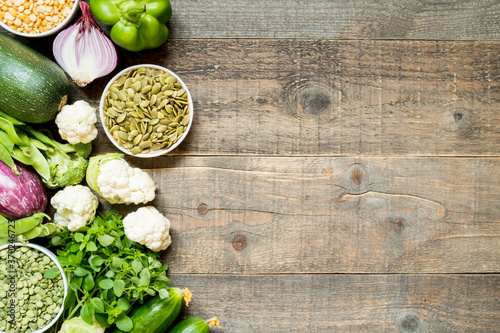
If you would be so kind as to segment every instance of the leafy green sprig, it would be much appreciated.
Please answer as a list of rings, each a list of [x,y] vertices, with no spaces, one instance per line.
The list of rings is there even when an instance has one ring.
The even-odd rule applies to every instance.
[[[116,214],[112,209],[104,214],[99,214],[90,225],[82,228],[75,232],[65,230],[51,239],[51,246],[57,248],[58,260],[65,271],[69,282],[69,292],[65,302],[65,311],[63,319],[66,320],[78,315],[87,323],[92,324],[94,318],[102,327],[110,327],[114,324],[121,330],[127,332],[133,328],[132,320],[127,315],[135,302],[143,303],[144,299],[149,296],[154,296],[158,293],[163,298],[168,297],[167,285],[170,281],[166,275],[167,265],[161,263],[159,254],[127,238],[123,228],[122,215]]]

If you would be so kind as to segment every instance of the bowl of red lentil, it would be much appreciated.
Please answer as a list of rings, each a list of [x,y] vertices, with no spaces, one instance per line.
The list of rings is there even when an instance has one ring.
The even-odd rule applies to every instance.
[[[63,29],[75,16],[79,8],[78,4],[79,0],[2,0],[0,3],[0,26],[14,34],[25,37],[45,37],[56,33]]]

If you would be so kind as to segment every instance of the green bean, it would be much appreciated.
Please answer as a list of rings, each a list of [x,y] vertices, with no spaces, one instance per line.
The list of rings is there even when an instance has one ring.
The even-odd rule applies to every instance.
[[[5,147],[9,152],[13,149],[15,144],[14,143],[11,139],[9,135],[4,131],[0,129],[0,141]]]
[[[30,143],[34,143],[32,144],[37,148],[41,150],[47,150],[48,148],[44,143],[36,139],[32,138],[30,138]]]
[[[1,143],[0,144],[0,160],[12,169],[12,171],[16,174],[20,174],[20,172],[18,171],[10,153],[5,146]]]
[[[3,111],[0,110],[0,117],[4,118],[10,122],[14,125],[24,125],[24,123],[16,118],[12,116],[11,116]]]
[[[34,144],[30,141],[31,158],[33,162],[32,165],[33,167],[36,171],[42,178],[47,180],[50,179],[50,169],[48,163],[48,162],[43,155]]]
[[[16,160],[26,165],[32,165],[34,162],[31,157],[30,148],[28,147],[16,147],[11,151],[11,156]]]
[[[24,234],[32,230],[37,227],[42,223],[44,218],[51,218],[47,214],[43,213],[36,213],[31,216],[19,219],[14,222],[15,229],[14,231],[16,235]],[[8,237],[10,232],[9,233],[8,226],[13,222],[0,223],[0,237]],[[38,235],[43,231],[42,227]],[[26,239],[31,239],[30,237]],[[36,237],[39,235],[35,236]]]
[[[13,123],[6,119],[7,118],[0,117],[0,128],[8,134],[13,142],[18,145],[23,146],[28,146],[29,142],[27,134],[21,129],[20,128],[16,129],[13,124]]]

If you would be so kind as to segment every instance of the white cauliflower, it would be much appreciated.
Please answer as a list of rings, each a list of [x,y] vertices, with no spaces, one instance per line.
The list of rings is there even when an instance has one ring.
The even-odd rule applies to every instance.
[[[58,333],[105,333],[105,328],[99,325],[94,317],[92,326],[88,324],[80,317],[74,317],[65,321],[64,321]]]
[[[56,209],[54,216],[54,221],[59,224],[66,227],[71,231],[75,231],[84,226],[94,219],[99,202],[97,198],[88,187],[81,185],[75,185],[73,186],[67,186],[62,190],[58,191],[51,199],[52,206]]]
[[[131,240],[146,246],[153,251],[158,252],[167,248],[171,243],[171,236],[169,235],[170,221],[165,217],[153,206],[140,207],[137,211],[129,214],[123,219],[123,224],[126,236]]]
[[[71,105],[65,105],[58,114],[55,120],[57,127],[62,138],[72,144],[83,143],[88,143],[95,139],[97,135],[97,131],[95,124],[97,120],[96,109],[91,107],[90,104],[82,100],[80,100]]]
[[[112,204],[135,204],[146,203],[155,199],[155,194],[156,186],[152,178],[145,172],[138,168],[131,167],[122,157],[122,154],[107,154],[95,156],[90,159],[87,171],[87,182],[92,189],[97,192],[106,200]]]

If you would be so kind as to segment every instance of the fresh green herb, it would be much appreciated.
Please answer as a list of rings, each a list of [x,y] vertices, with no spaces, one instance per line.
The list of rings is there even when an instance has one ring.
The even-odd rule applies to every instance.
[[[64,230],[51,240],[51,246],[57,247],[58,258],[67,275],[70,282],[70,291],[65,306],[65,311],[63,319],[68,320],[75,316],[80,316],[82,320],[92,326],[94,318],[102,327],[109,327],[114,324],[121,330],[127,332],[133,328],[132,322],[127,314],[135,302],[142,303],[146,297],[158,294],[162,297],[168,297],[167,285],[170,281],[166,276],[167,265],[162,264],[159,254],[137,243],[130,240],[125,236],[121,216],[111,210],[104,214],[99,214],[92,223],[76,232]]]

